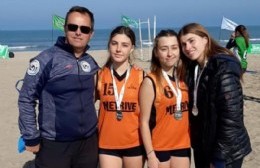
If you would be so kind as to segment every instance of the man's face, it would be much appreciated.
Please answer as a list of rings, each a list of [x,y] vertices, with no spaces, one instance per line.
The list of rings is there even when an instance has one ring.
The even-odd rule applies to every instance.
[[[65,27],[65,34],[67,42],[73,47],[75,51],[80,52],[85,51],[86,46],[90,40],[92,36],[93,32],[91,29],[91,20],[88,14],[83,14],[76,12],[72,12],[68,17],[67,24]]]

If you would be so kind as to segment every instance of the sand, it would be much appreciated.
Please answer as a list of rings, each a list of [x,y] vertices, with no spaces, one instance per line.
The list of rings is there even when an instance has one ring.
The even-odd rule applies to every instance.
[[[18,110],[17,105],[18,93],[15,88],[16,82],[24,77],[24,74],[29,64],[29,60],[39,53],[37,52],[16,52],[14,58],[8,59],[0,59],[0,103],[0,144],[0,167],[5,168],[30,168],[33,162],[34,155],[28,152],[26,152],[19,154],[17,150],[17,140],[20,135],[18,127]],[[247,168],[260,167],[260,92],[260,55],[249,55],[248,60],[249,64],[248,69],[250,71],[245,73],[243,86],[245,98],[245,124],[248,130],[251,140],[253,152],[245,158],[243,168]],[[107,52],[100,50],[98,51],[90,51],[91,54],[101,67],[104,64],[107,58]],[[149,67],[149,61],[143,61],[139,58],[134,62],[138,65],[142,67],[147,71]],[[146,57],[145,60],[150,59]],[[194,167],[192,163],[192,167]]]

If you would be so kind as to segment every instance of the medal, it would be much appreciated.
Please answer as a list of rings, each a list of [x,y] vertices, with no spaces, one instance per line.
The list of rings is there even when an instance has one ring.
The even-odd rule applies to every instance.
[[[116,112],[116,119],[119,121],[121,121],[123,117],[122,111],[118,110]]]
[[[196,65],[195,69],[194,70],[194,84],[193,97],[194,101],[193,99],[193,104],[192,113],[194,116],[198,116],[199,110],[198,112],[197,103],[197,93],[200,79],[203,72],[207,64],[207,59],[204,63],[204,64],[203,68],[199,74],[199,65]]]
[[[112,64],[110,68],[111,72],[113,84],[113,87],[115,99],[116,105],[116,119],[119,121],[121,121],[123,117],[122,110],[120,105],[123,99],[125,88],[128,77],[129,79],[130,72],[130,68],[131,70],[130,66],[128,67],[127,72],[124,83],[119,94],[118,93],[117,87],[113,72],[113,67]]]
[[[198,109],[196,105],[193,105],[192,112],[192,113],[194,116],[198,116]]]
[[[173,114],[175,119],[177,120],[181,120],[183,115],[182,114],[181,103],[182,99],[182,95],[181,91],[179,87],[179,83],[178,78],[175,70],[174,73],[175,80],[176,86],[176,88],[174,87],[167,74],[163,69],[162,72],[163,76],[171,89],[174,94],[176,98],[176,108],[174,114]]]
[[[177,120],[181,120],[182,118],[182,111],[180,110],[176,110],[174,114],[174,118]]]

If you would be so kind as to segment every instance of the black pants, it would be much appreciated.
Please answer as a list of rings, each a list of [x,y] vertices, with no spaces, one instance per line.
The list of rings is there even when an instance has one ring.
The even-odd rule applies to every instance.
[[[35,167],[38,168],[97,168],[98,162],[98,148],[97,135],[96,133],[90,137],[89,138],[71,142],[57,142],[44,139],[43,139],[41,143],[40,150],[36,155],[35,162]]]
[[[226,168],[241,168],[242,167],[243,159],[244,158],[237,160],[227,165],[226,164]]]

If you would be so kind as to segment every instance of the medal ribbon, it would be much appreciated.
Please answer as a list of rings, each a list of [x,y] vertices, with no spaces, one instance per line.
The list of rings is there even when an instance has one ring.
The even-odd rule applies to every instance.
[[[176,70],[174,73],[175,81],[177,89],[176,87],[176,90],[169,78],[167,74],[163,69],[162,71],[163,77],[164,77],[168,84],[171,89],[176,97],[176,109],[177,111],[181,111],[181,106],[182,94],[180,88],[179,90],[179,85],[178,78],[176,74]]]
[[[200,79],[203,72],[207,64],[207,61],[205,61],[203,68],[200,73],[198,73],[199,67],[199,65],[196,65],[194,72],[194,87],[193,96],[194,98],[193,103],[193,107],[197,107],[197,92]]]
[[[113,86],[115,98],[117,109],[117,110],[121,110],[121,106],[120,106],[122,101],[125,89],[125,87],[128,77],[129,79],[130,69],[130,65],[129,68],[128,67],[127,72],[124,83],[122,87],[119,95],[118,96],[118,91],[114,75],[113,71],[113,67],[112,64],[110,68],[113,82]]]

